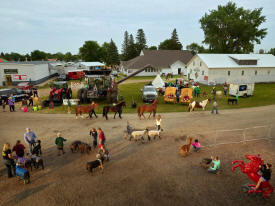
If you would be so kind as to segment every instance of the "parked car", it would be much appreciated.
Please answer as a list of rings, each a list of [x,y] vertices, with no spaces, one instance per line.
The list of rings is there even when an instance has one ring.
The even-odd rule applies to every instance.
[[[252,96],[254,92],[254,85],[256,84],[252,83],[248,83],[250,84],[230,84],[229,91],[229,95],[236,96],[238,94],[239,97],[245,97]]]
[[[23,82],[19,83],[16,87],[17,88],[25,91],[29,91],[32,90],[33,86],[33,85],[28,82]]]
[[[65,74],[60,74],[57,78],[58,81],[67,81],[68,79],[67,75]]]
[[[155,87],[151,85],[145,85],[142,90],[142,98],[144,102],[153,102],[158,96],[157,92]]]
[[[4,89],[0,89],[0,91],[1,101],[3,98],[6,102],[12,93],[15,98],[15,102],[21,101],[23,98],[27,98],[27,96],[28,96],[26,91],[16,88],[6,88]],[[2,104],[0,101],[0,105]]]
[[[85,75],[83,71],[80,71],[74,70],[72,71],[68,71],[68,75],[67,75],[69,80],[79,80],[83,78],[84,78]]]

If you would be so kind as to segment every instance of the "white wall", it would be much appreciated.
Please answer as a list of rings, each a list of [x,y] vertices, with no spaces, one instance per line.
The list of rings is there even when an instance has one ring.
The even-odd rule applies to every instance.
[[[180,61],[177,61],[171,65],[170,68],[170,74],[172,71],[173,75],[178,75],[178,71],[179,67],[181,69],[181,73],[184,75],[187,75],[187,69],[185,68],[185,64]]]
[[[190,79],[193,79],[194,81],[206,84],[209,82],[210,75],[209,72],[207,65],[197,56],[196,56],[191,59],[192,60],[188,63],[187,70],[187,76],[190,75]]]
[[[48,64],[39,64],[34,66],[35,78],[33,81],[34,81],[47,77],[51,75],[51,73],[49,69]]]
[[[209,81],[214,81],[219,84],[221,84],[225,82],[247,82],[245,83],[253,82],[257,83],[264,82],[275,82],[275,67],[273,68],[227,68],[229,69],[223,68],[218,68],[212,69],[214,68],[208,69],[210,70]],[[228,71],[230,71],[230,76],[228,75]],[[244,71],[244,75],[242,75],[242,71]],[[255,75],[255,71],[257,71],[257,75]]]

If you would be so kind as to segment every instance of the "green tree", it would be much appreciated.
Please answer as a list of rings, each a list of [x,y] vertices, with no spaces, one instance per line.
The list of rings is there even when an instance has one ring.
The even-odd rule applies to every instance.
[[[124,40],[122,46],[122,54],[123,60],[128,60],[129,58],[129,35],[127,31],[125,31],[124,36]]]
[[[194,42],[186,46],[186,49],[190,51],[192,51],[190,52],[194,55],[198,53],[207,53],[207,50],[202,46],[201,46],[198,44]]]
[[[147,49],[152,50],[157,50],[157,47],[155,46],[151,46]]]
[[[31,52],[31,59],[32,61],[36,61],[47,60],[47,54],[44,52],[39,50],[35,50]]]
[[[158,47],[159,50],[181,50],[182,48],[182,46],[178,44],[175,40],[171,39],[167,39],[163,41],[163,43],[162,41]]]
[[[274,55],[275,57],[275,48],[271,48],[269,52],[267,53]]]
[[[134,41],[133,35],[131,34],[130,33],[129,40],[128,55],[128,56],[127,60],[137,57],[139,54],[137,47],[137,46]]]
[[[181,49],[182,49],[182,45],[180,41],[179,40],[176,28],[175,28],[172,33],[171,38],[173,41],[174,39],[175,43],[176,41],[179,46],[177,46]]]
[[[117,47],[112,39],[111,39],[110,43],[104,42],[105,43],[101,46],[102,52],[102,59],[107,65],[111,65],[111,66],[120,64],[118,51]]]
[[[60,52],[58,52],[52,55],[54,59],[57,59],[59,61],[63,61],[64,59],[64,54]]]
[[[84,45],[80,48],[79,49],[79,53],[83,61],[100,61],[102,55],[101,48],[97,42],[95,41],[85,41]]]
[[[64,57],[64,61],[68,62],[73,61],[73,57],[71,53],[72,52],[68,52],[66,53],[65,53]]]
[[[140,53],[140,51],[146,48],[147,48],[146,41],[145,33],[144,33],[143,29],[138,29],[136,37],[136,44],[138,53]]]
[[[207,13],[199,20],[201,25],[202,30],[204,31],[205,39],[202,43],[208,44],[211,52],[222,53],[246,53],[253,52],[254,47],[254,43],[260,44],[261,40],[266,36],[267,32],[267,28],[259,28],[263,22],[267,19],[261,15],[262,11],[262,8],[251,10],[246,10],[242,7],[237,9],[236,3],[230,2],[224,6],[219,5],[217,10],[212,10],[209,15]]]

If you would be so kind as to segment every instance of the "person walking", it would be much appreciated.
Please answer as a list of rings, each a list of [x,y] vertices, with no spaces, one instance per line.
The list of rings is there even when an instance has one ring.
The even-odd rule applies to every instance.
[[[161,124],[162,118],[161,120],[161,115],[158,115],[156,120],[157,130],[160,131],[161,129]]]
[[[97,119],[97,116],[94,110],[96,106],[95,102],[93,101],[91,105],[91,109],[92,108],[89,114],[89,117],[92,118],[93,113],[94,115]]]
[[[217,99],[216,98],[216,87],[213,87],[212,92],[213,96],[213,100]]]
[[[37,88],[33,88],[33,93],[34,97],[38,97],[38,92]]]
[[[35,138],[37,138],[37,137],[33,131],[29,128],[26,128],[26,133],[24,135],[24,139],[27,145],[28,143],[29,147],[30,153],[32,153],[32,150],[34,146],[35,142]]]
[[[93,142],[93,144],[94,150],[97,146],[97,140],[98,134],[95,128],[92,128],[90,131],[90,137],[91,135]]]
[[[56,137],[55,143],[57,146],[58,152],[58,156],[62,155],[60,154],[62,151],[63,156],[65,153],[63,148],[64,146],[64,142],[67,141],[65,138],[61,137],[61,133],[59,131],[57,134],[57,139]]]
[[[10,98],[9,96],[8,102],[10,110],[10,112],[14,112],[15,110],[14,103],[11,96]]]
[[[2,153],[3,162],[7,168],[8,176],[8,178],[14,177],[12,176],[15,175],[15,162],[14,162],[11,149],[10,150],[10,145],[11,144],[8,143],[4,144],[3,148]],[[12,174],[12,170],[13,172],[14,174]]]
[[[106,141],[106,138],[104,133],[100,127],[99,127],[97,131],[98,132],[99,140],[100,145],[104,145]]]
[[[218,113],[218,105],[216,100],[214,100],[212,109],[211,113],[214,114],[214,109],[216,112],[217,115]]]

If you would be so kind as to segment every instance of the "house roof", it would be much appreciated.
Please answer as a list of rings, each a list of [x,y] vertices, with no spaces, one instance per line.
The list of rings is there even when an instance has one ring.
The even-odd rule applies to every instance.
[[[143,50],[140,56],[134,58],[128,61],[121,61],[121,65],[125,67],[127,69],[138,69],[142,68],[146,65],[150,64],[152,67],[159,68],[168,68],[174,63],[177,61],[181,61],[182,63],[187,64],[193,56],[191,52],[186,50]]]
[[[91,67],[89,66],[105,66],[103,63],[99,62],[80,62],[81,65],[87,66]]]
[[[208,68],[229,68],[258,67],[275,67],[275,57],[271,54],[204,54],[200,53],[196,55],[206,64]],[[253,65],[241,65],[237,63],[234,59],[239,60],[257,60],[257,64]]]

